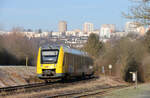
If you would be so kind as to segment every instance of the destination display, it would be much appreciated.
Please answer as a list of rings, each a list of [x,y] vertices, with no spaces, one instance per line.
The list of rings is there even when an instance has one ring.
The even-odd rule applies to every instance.
[[[44,56],[48,56],[57,55],[58,53],[58,51],[43,51],[42,54]]]

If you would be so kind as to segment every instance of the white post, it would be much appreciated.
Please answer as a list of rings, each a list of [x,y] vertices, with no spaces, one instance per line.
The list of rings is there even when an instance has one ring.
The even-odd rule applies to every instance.
[[[104,75],[104,82],[106,83],[107,80],[106,79],[105,67],[103,65],[102,68],[102,72]]]
[[[138,83],[137,74],[137,70],[135,73],[136,77],[136,81],[135,84],[136,82],[136,87],[135,87],[136,89],[138,85],[137,81]]]
[[[105,70],[103,65],[102,68],[102,72],[105,76]]]
[[[138,85],[138,82],[137,71],[135,72],[130,72],[132,75],[132,81],[136,82],[135,83],[135,87],[134,88],[136,89]]]

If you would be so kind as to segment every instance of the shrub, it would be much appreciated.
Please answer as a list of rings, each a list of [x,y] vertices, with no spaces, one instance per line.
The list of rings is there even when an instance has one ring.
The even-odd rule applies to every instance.
[[[86,43],[83,48],[84,52],[85,51],[91,56],[95,58],[99,56],[103,46],[102,42],[99,41],[99,36],[95,34],[91,33]]]
[[[120,77],[125,80],[128,81],[132,80],[131,79],[130,75],[131,76],[129,72],[132,71],[138,71],[138,80],[142,81],[147,81],[148,78],[150,78],[149,74],[150,72],[150,70],[148,70],[150,61],[146,60],[148,59],[150,55],[149,56],[148,50],[143,43],[143,41],[137,40],[133,40],[129,37],[127,37],[119,40],[112,44],[110,43],[109,42],[104,45],[105,49],[104,53],[96,60],[96,64],[100,66],[98,67],[104,66],[107,73],[108,75],[108,66],[109,64],[113,65],[112,72],[113,75]]]

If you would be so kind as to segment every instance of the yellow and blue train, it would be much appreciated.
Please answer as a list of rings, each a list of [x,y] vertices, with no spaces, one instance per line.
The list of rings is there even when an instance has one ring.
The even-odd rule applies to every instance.
[[[44,79],[59,78],[64,78],[70,76],[68,77],[85,76],[89,76],[93,75],[94,72],[93,67],[93,62],[92,58],[90,58],[87,54],[87,53],[81,51],[76,49],[74,49],[64,46],[50,45],[52,46],[48,46],[39,48],[38,56],[37,61],[37,74],[40,79]]]

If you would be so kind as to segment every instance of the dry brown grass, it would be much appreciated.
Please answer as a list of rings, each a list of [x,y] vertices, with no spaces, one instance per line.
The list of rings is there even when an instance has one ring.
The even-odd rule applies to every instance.
[[[27,70],[25,66],[0,66],[0,87],[14,86],[17,85],[23,85],[25,84],[38,82],[38,79],[34,77],[36,77],[36,70],[35,72],[36,67],[28,67],[28,68]],[[28,79],[29,81],[29,82],[27,81]]]
[[[101,77],[101,78],[94,81],[91,81],[87,83],[83,83],[74,85],[68,87],[56,89],[54,89],[38,92],[27,93],[21,94],[8,96],[5,98],[33,98],[41,96],[52,95],[62,93],[60,94],[67,92],[72,92],[85,89],[89,89],[94,88],[101,85],[107,84],[113,86],[124,84],[126,84],[126,83],[122,81],[123,82],[119,82],[122,80],[117,79],[117,80],[116,82],[116,78],[110,77],[106,76],[108,77]]]
[[[26,82],[29,83],[38,83],[43,82],[45,81],[40,79],[36,76],[30,76],[27,78],[25,78]]]

